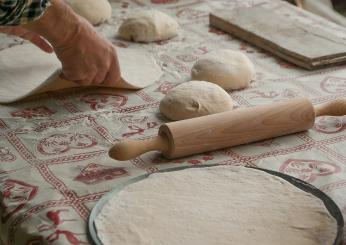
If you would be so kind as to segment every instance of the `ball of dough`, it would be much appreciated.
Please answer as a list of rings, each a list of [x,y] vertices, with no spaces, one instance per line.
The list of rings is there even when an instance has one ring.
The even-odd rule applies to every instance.
[[[251,81],[254,79],[255,73],[254,65],[248,57],[239,51],[235,51],[223,49],[224,50],[213,51],[205,55],[196,62],[193,67],[191,71],[191,76],[193,80],[202,80],[214,83],[219,85],[226,90],[233,90],[242,89],[248,87]]]
[[[171,120],[180,120],[197,117],[228,111],[233,109],[233,101],[227,92],[219,86],[215,84],[204,81],[191,81],[179,85],[169,92],[166,95],[162,100],[159,107],[161,113]]]
[[[138,42],[149,42],[165,40],[174,37],[178,34],[178,28],[179,26],[175,19],[166,14],[156,10],[139,10],[127,18],[121,25],[118,30],[118,34],[122,39]]]
[[[110,3],[106,0],[65,0],[66,3],[71,6],[71,7],[76,13],[80,15],[86,19],[93,25],[97,25],[107,20],[107,19],[111,18],[112,9]]]

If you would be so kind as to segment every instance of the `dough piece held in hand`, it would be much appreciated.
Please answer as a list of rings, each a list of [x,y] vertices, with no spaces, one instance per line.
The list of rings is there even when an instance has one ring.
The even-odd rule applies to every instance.
[[[254,65],[248,57],[239,51],[235,51],[225,49],[221,50],[213,51],[205,55],[197,61],[194,65],[192,69],[191,74],[193,80],[202,80],[214,83],[219,85],[226,90],[233,90],[242,89],[248,87],[251,81],[254,79],[255,73]]]
[[[66,3],[69,4],[74,11],[89,21],[92,25],[96,25],[100,24],[110,18],[111,18],[112,9],[110,3],[106,0],[65,0]]]
[[[173,18],[166,14],[156,10],[140,10],[135,12],[124,21],[119,28],[118,34],[122,39],[138,42],[148,42],[159,41],[169,39],[177,36],[178,32],[179,25]]]
[[[203,116],[222,112],[234,109],[233,108],[233,101],[227,92],[219,86],[215,84],[203,81],[189,81],[178,86],[168,93],[162,100],[159,108],[161,113],[171,120],[180,120]]]
[[[7,49],[1,50],[0,55],[0,103],[10,103],[38,93],[74,87],[81,87],[76,83],[62,79],[58,76],[61,74],[61,64],[55,54],[49,54],[44,52],[31,43],[21,45],[17,45]],[[161,67],[150,53],[142,49],[117,48],[122,80],[110,87],[126,89],[140,89],[148,86],[160,79],[163,73]],[[25,59],[22,57],[30,57]]]

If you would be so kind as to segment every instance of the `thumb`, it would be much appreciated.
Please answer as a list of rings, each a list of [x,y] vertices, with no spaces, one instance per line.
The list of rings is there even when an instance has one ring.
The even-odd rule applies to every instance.
[[[14,27],[0,26],[0,33],[5,33],[5,34],[17,36],[27,40],[31,42],[42,50],[48,53],[52,53],[54,50],[50,44],[43,38],[37,34],[27,30],[21,27]]]
[[[53,48],[45,39],[38,35],[33,33],[26,33],[21,36],[21,37],[28,40],[45,52],[50,53],[51,53],[55,50]]]

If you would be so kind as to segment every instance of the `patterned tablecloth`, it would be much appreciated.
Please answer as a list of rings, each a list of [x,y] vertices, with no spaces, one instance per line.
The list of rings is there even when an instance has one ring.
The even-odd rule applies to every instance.
[[[248,89],[230,93],[237,107],[244,107],[270,103],[299,96],[306,96],[315,104],[346,96],[346,65],[315,71],[301,69],[233,37],[208,26],[208,13],[212,10],[270,2],[267,7],[288,17],[323,28],[346,38],[346,30],[302,11],[297,12],[280,1],[270,0],[228,0],[211,1],[195,0],[135,0],[129,1],[112,0],[113,16],[109,22],[97,27],[98,31],[111,40],[116,46],[145,49],[153,53],[165,73],[159,81],[148,88],[136,92],[105,89],[83,89],[64,92],[53,92],[45,96],[30,101],[0,106],[0,189],[2,196],[1,208],[0,237],[4,244],[88,244],[86,225],[89,213],[98,200],[116,185],[138,175],[176,166],[220,163],[224,164],[257,166],[282,172],[299,178],[315,185],[330,196],[346,215],[346,117],[322,117],[317,119],[314,128],[306,132],[257,143],[171,161],[164,160],[158,153],[149,153],[130,161],[120,162],[110,159],[107,153],[112,144],[122,139],[143,139],[156,135],[159,125],[167,120],[158,112],[158,104],[165,93],[181,82],[189,81],[191,65],[202,55],[212,50],[226,48],[243,51],[254,63],[257,71],[255,80]],[[149,44],[137,44],[121,41],[115,37],[117,28],[126,14],[136,8],[150,8],[158,8],[174,16],[181,25],[180,36],[172,40]],[[1,50],[24,43],[20,39],[1,36],[0,43]]]

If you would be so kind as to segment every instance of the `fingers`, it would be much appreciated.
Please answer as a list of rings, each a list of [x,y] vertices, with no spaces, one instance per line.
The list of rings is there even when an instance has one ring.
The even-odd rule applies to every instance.
[[[68,81],[74,82],[80,85],[81,86],[90,86],[92,83],[92,79],[88,78],[89,77],[76,76],[76,75],[72,73],[71,75],[68,71],[69,70],[64,69],[64,66],[62,72],[60,75],[61,78]]]
[[[75,82],[81,85],[82,86],[113,86],[119,81],[120,77],[119,73],[118,73],[117,69],[114,69],[113,66],[107,72],[107,70],[99,72],[98,73],[97,75],[92,78],[91,79],[92,76],[88,78],[88,77],[81,79],[72,79],[71,77],[67,76],[63,73],[61,77],[67,80]]]
[[[105,86],[114,87],[120,79],[120,68],[118,60],[114,48],[112,53],[111,56],[111,62],[109,68],[104,70],[98,70],[96,75],[94,77],[91,82],[92,85],[99,86]]]
[[[117,57],[118,56],[115,56],[114,69],[115,74],[116,72],[115,77],[114,83],[115,81],[116,83],[120,81],[121,77],[121,71],[119,61]]]
[[[103,82],[104,81],[107,74],[107,70],[102,71],[98,71],[87,73],[74,73],[68,70],[63,68],[62,74],[61,77],[65,79],[76,83],[82,86],[100,86]],[[92,75],[95,74],[97,75]]]
[[[18,36],[18,33],[22,33],[23,31],[23,29],[15,27],[9,26],[0,26],[0,32],[3,33],[10,35],[13,35]]]
[[[93,85],[92,80],[93,79],[86,78],[86,79],[73,81],[81,85],[82,86],[89,86]]]
[[[27,40],[31,42],[42,50],[48,53],[52,53],[54,51],[51,45],[43,38],[39,35],[37,35],[37,34],[27,30],[22,27],[18,26],[14,27],[0,27],[0,32],[5,33],[9,35],[14,35],[22,38]]]
[[[121,74],[120,67],[118,59],[116,52],[116,50],[113,46],[112,59],[112,61],[110,66],[106,77],[103,83],[103,85],[112,87],[114,86],[119,82],[121,78]]]
[[[54,51],[52,47],[45,39],[38,35],[30,32],[27,32],[23,33],[19,36],[22,37],[24,39],[28,40],[45,52],[50,53],[51,53]]]
[[[88,86],[92,86],[93,84],[92,85],[92,80],[90,79],[85,79],[81,80],[69,80],[74,82],[81,86],[86,86],[84,87]]]
[[[96,86],[98,86],[103,85],[107,75],[108,71],[107,69],[103,70],[100,70],[93,79],[92,84]]]
[[[112,63],[105,79],[104,80],[103,85],[106,86],[114,87],[120,79],[120,68],[117,60],[113,62]]]

